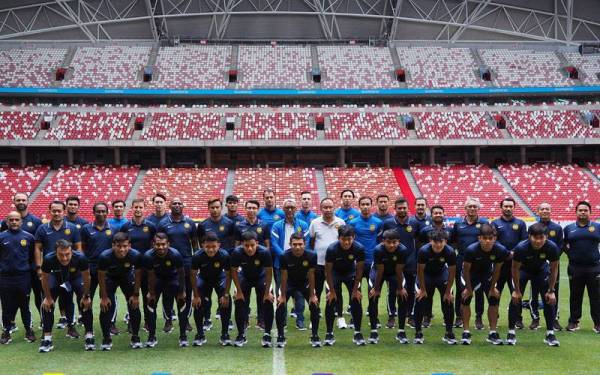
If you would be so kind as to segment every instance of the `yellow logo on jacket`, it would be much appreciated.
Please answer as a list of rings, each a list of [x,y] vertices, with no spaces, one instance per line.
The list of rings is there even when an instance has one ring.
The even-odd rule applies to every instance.
[[[304,267],[308,267],[309,263],[307,260],[304,260],[302,263],[302,264]]]
[[[556,231],[552,230],[549,232],[549,236],[551,237],[555,237],[556,235]]]
[[[594,232],[595,231],[595,227],[593,226],[591,226],[588,228],[589,232]]]
[[[512,229],[516,231],[517,230],[519,229],[519,225],[517,224],[513,224],[512,227]]]
[[[148,232],[149,231],[149,227],[145,226],[143,228],[143,232]]]
[[[406,228],[406,232],[410,233],[410,231],[411,233],[413,229],[411,225],[408,225]]]
[[[375,224],[371,224],[369,229],[370,229],[371,232],[375,231]]]
[[[215,268],[219,268],[220,266],[220,261],[219,263],[218,261],[214,263],[213,266]]]
[[[255,266],[260,266],[261,263],[260,260],[256,259],[254,262]]]
[[[105,231],[105,233],[107,236],[111,236],[112,235],[112,231],[109,229]]]
[[[257,227],[256,232],[259,234],[261,234],[263,230],[262,229],[261,227]]]
[[[27,240],[23,239],[20,241],[21,246],[25,247],[26,245],[27,247]]]
[[[70,235],[71,234],[71,230],[67,228],[67,230],[66,228],[64,232],[66,235]]]
[[[222,224],[220,227],[219,225],[219,231],[222,232],[226,229],[225,228]]]

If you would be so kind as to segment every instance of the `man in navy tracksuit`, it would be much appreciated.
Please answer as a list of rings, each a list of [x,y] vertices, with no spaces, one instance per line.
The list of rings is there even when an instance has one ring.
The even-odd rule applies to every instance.
[[[21,229],[22,225],[21,215],[15,211],[11,211],[5,221],[8,229],[0,234],[0,298],[2,305],[2,322],[4,329],[0,338],[0,344],[9,344],[12,340],[10,332],[15,320],[17,310],[21,309],[21,316],[26,332],[25,337],[27,341],[34,342],[36,338],[31,327],[31,315],[28,310],[29,300],[29,295],[31,291],[31,266],[33,262],[34,238],[31,234]]]
[[[553,329],[555,317],[555,308],[556,298],[554,289],[559,267],[559,255],[560,251],[553,241],[547,241],[547,233],[544,225],[537,223],[529,227],[528,232],[529,238],[519,243],[513,250],[512,273],[512,280],[514,287],[511,303],[509,307],[509,330],[506,342],[510,345],[516,345],[515,325],[522,308],[522,292],[526,287],[527,283],[531,280],[531,288],[536,292],[532,294],[539,294],[544,296],[544,315],[546,323],[546,334],[544,342],[551,346],[559,346],[560,344],[555,335]]]
[[[565,251],[569,260],[568,269],[570,292],[570,315],[567,330],[574,331],[579,329],[579,323],[582,313],[582,304],[584,289],[587,288],[589,299],[591,316],[594,324],[594,331],[600,334],[600,254],[598,250],[600,242],[600,223],[590,221],[591,205],[585,201],[580,201],[576,207],[577,221],[565,227],[564,232]]]
[[[65,220],[70,223],[76,226],[80,231],[84,225],[88,224],[88,221],[83,218],[79,215],[80,201],[79,197],[75,196],[70,196],[65,199],[66,209],[66,213]]]
[[[71,299],[74,293],[82,315],[81,320],[85,328],[85,351],[95,350],[95,342],[93,330],[93,319],[90,292],[90,276],[88,260],[81,252],[72,250],[72,244],[68,241],[61,239],[55,243],[55,251],[51,252],[45,256],[42,266],[42,285],[44,293],[44,299],[41,305],[43,324],[43,335],[39,350],[42,354],[53,350],[52,331],[54,320],[55,301],[58,297]]]
[[[238,209],[239,199],[236,195],[228,195],[225,200],[226,208],[227,206],[227,212],[224,216],[236,224],[244,220],[244,217],[238,213]]]

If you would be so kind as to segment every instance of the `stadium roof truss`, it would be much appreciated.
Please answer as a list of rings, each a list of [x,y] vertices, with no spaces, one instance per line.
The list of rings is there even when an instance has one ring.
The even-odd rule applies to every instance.
[[[3,0],[0,6],[0,40],[39,41],[43,40],[65,41],[157,40],[162,36],[175,36],[220,40],[259,39],[331,41],[368,38],[407,41],[423,40],[442,42],[481,41],[541,41],[571,44],[600,41],[600,2],[577,0],[544,0],[527,2],[533,8],[527,8],[518,0],[264,0],[57,0],[53,1],[27,0]]]

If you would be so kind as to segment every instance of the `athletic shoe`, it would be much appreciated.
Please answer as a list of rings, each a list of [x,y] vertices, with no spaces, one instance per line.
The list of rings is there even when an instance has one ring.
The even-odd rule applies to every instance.
[[[593,329],[595,333],[600,334],[600,325],[595,325]]]
[[[219,339],[219,343],[223,346],[231,346],[232,344],[232,342],[229,334],[227,333],[222,335],[221,335]]]
[[[85,342],[84,347],[86,351],[94,351],[95,349],[95,341],[94,337],[89,337],[85,339]]]
[[[560,342],[557,340],[556,336],[552,333],[545,335],[544,343],[548,344],[550,346],[556,346],[556,347],[560,346]]]
[[[310,343],[313,348],[320,347],[322,346],[322,343],[320,338],[317,334],[317,336],[311,336]]]
[[[213,325],[211,320],[210,319],[206,319],[204,322],[203,328],[205,332],[210,331],[212,329]]]
[[[142,328],[145,332],[149,332],[149,327],[147,322],[145,322]]]
[[[30,328],[26,330],[24,340],[30,343],[31,343],[36,341],[36,337],[34,331]]]
[[[271,348],[272,346],[272,339],[270,334],[267,334],[265,333],[262,338],[261,343],[262,347],[265,348]]]
[[[179,337],[179,347],[188,347],[189,343],[186,335],[184,335]]]
[[[502,345],[503,343],[498,333],[496,332],[492,332],[494,333],[489,333],[487,338],[486,341],[493,344],[494,345]],[[508,343],[508,338],[507,341]]]
[[[143,346],[139,337],[140,336],[132,336],[131,339],[130,343],[130,347],[133,349],[141,349]]]
[[[109,336],[109,338],[104,338],[101,345],[101,350],[104,351],[110,351],[112,348],[112,340]]]
[[[73,339],[78,339],[80,336],[74,325],[71,324],[67,326],[66,337]]]
[[[195,337],[192,344],[194,346],[201,346],[207,342],[206,338],[204,334],[199,334],[198,332]]]
[[[449,345],[456,345],[457,343],[457,341],[454,333],[452,332],[446,332],[443,338],[441,339]]]
[[[110,334],[111,336],[115,336],[119,334],[120,332],[119,330],[113,322],[110,327]]]
[[[338,329],[344,329],[348,328],[347,324],[344,317],[339,317],[337,321],[337,325]]]
[[[366,343],[362,333],[358,332],[357,332],[355,333],[354,334],[353,339],[352,341],[358,346],[364,346]]]
[[[188,332],[192,332],[193,330],[193,329],[190,323],[188,322],[186,326],[186,331]]]
[[[418,332],[414,334],[416,335],[415,336],[413,342],[415,344],[423,344],[424,342],[424,337],[422,332]]]
[[[478,330],[483,330],[484,328],[484,324],[481,316],[477,316],[475,320],[475,328]]]
[[[463,326],[463,322],[461,318],[459,317],[457,318],[456,318],[454,326],[456,328],[462,328]]]
[[[295,319],[296,317],[297,319],[297,315],[293,309],[290,311],[290,317]]]
[[[326,333],[325,339],[324,341],[324,345],[327,346],[333,346],[335,343],[335,338],[333,333]]]
[[[233,320],[232,322],[231,319],[228,323],[228,330],[233,330],[234,328]]]
[[[517,342],[516,335],[512,333],[508,333],[507,335],[507,339],[505,341],[507,345],[516,345]]]
[[[237,347],[243,347],[247,342],[245,335],[239,333],[235,340],[234,345]]]
[[[407,325],[411,328],[415,328],[415,321],[413,317],[409,317],[407,320]]]
[[[305,323],[301,321],[297,321],[296,324],[296,328],[301,331],[306,331],[307,329],[304,324]]]
[[[42,340],[41,344],[39,348],[39,352],[42,353],[47,353],[53,350],[54,349],[53,344],[51,340]]]
[[[563,328],[558,319],[554,321],[553,325],[553,329],[556,331],[562,331],[563,329]]]
[[[129,313],[126,313],[123,318],[123,322],[125,323],[129,323]]]
[[[572,332],[576,331],[580,329],[580,326],[578,322],[576,323],[569,322],[566,328],[567,331]]]
[[[260,330],[264,330],[265,329],[265,325],[264,320],[260,319],[262,320],[258,320],[256,326],[254,327]]]
[[[395,338],[401,344],[408,344],[408,340],[405,331],[398,331],[398,332]]]
[[[153,336],[149,336],[145,344],[146,348],[155,348],[158,343],[157,338]]]
[[[464,332],[462,333],[461,344],[466,345],[470,345],[472,340],[470,332]]]
[[[515,328],[520,330],[524,328],[524,324],[522,320],[523,319],[520,319],[515,322]]]
[[[532,319],[532,321],[530,325],[529,324],[529,329],[531,330],[535,330],[539,329],[540,323],[540,319],[538,318],[534,318],[536,319]]]
[[[171,333],[173,330],[174,329],[172,320],[166,320],[163,328],[163,332],[166,333]]]
[[[379,319],[377,319],[376,324],[376,329],[381,329],[382,327],[382,325]]]
[[[0,344],[6,345],[13,341],[11,335],[10,330],[4,330],[0,338]]]
[[[278,348],[284,348],[286,345],[286,338],[283,336],[279,336],[277,337],[276,346]]]
[[[15,322],[11,322],[9,327],[9,331],[11,334],[19,330],[18,329],[18,328]],[[33,323],[32,324],[33,326]]]
[[[394,316],[390,316],[386,324],[386,328],[391,329],[393,329],[395,326],[395,318]]]
[[[371,344],[377,344],[379,341],[379,336],[377,331],[371,331],[370,335],[368,339],[368,343]]]
[[[58,322],[56,326],[57,329],[63,329],[67,327],[68,323],[66,317],[61,317],[58,321]]]
[[[348,329],[353,330],[354,328],[354,323],[352,318],[351,318],[348,324]]]
[[[429,316],[425,316],[423,317],[422,326],[424,328],[429,328],[431,325],[431,320]]]

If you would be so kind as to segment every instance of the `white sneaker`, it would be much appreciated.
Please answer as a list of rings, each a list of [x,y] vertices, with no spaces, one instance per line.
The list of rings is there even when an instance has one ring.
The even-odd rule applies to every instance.
[[[345,318],[341,317],[339,319],[338,317],[337,325],[338,329],[346,329],[348,328],[347,324],[345,320]]]

